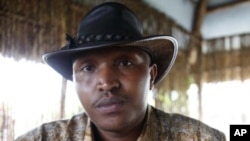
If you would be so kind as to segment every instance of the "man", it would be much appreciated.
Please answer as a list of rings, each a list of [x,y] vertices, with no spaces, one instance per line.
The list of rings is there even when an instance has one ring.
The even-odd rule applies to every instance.
[[[73,81],[79,98],[82,105],[86,112],[75,116],[68,120],[55,121],[50,123],[46,123],[22,136],[16,139],[19,141],[54,141],[58,140],[69,141],[167,141],[224,141],[225,137],[223,133],[204,124],[196,120],[177,114],[169,114],[154,108],[147,104],[147,94],[168,72],[173,64],[177,53],[177,42],[174,38],[163,35],[159,36],[143,37],[142,30],[137,18],[133,12],[122,4],[110,2],[99,5],[91,10],[83,19],[80,24],[76,38],[73,38],[67,35],[68,44],[60,50],[48,53],[43,56],[44,61],[59,73],[67,79]]]

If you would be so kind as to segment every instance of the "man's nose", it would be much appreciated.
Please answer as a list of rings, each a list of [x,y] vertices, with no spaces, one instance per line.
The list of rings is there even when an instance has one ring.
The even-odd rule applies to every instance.
[[[120,87],[120,83],[117,75],[114,70],[114,69],[110,68],[112,67],[105,66],[104,68],[103,66],[101,70],[100,68],[99,74],[99,78],[97,78],[99,82],[98,81],[98,85],[97,87],[99,91],[112,91],[119,88]]]

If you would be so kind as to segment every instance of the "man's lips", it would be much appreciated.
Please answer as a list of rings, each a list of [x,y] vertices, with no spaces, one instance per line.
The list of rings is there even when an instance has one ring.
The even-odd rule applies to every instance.
[[[101,112],[106,113],[112,113],[117,112],[122,109],[123,105],[124,107],[125,100],[121,98],[113,97],[109,98],[104,98],[99,101],[97,105],[97,109]]]

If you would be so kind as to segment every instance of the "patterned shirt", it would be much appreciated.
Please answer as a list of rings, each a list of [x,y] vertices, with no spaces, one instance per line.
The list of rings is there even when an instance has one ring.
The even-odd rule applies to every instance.
[[[147,119],[142,131],[137,141],[225,141],[225,135],[221,132],[197,120],[178,114],[172,114],[166,113],[151,106],[148,106]],[[32,130],[25,134],[17,138],[16,141],[95,141],[92,131],[92,125],[89,118],[85,113],[81,113],[72,117],[70,120],[62,120],[46,123],[37,128]]]

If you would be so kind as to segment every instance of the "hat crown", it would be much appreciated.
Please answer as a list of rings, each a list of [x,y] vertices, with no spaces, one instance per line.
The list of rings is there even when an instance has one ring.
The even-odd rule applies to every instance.
[[[134,39],[143,37],[142,29],[138,19],[134,13],[134,12],[129,9],[123,5],[118,3],[110,2],[99,5],[86,14],[86,15],[81,21],[79,26],[77,35],[78,41],[83,42],[99,41],[110,40],[122,40],[131,38]]]

